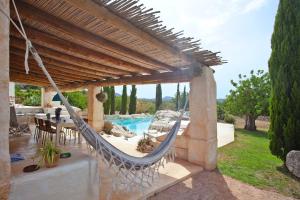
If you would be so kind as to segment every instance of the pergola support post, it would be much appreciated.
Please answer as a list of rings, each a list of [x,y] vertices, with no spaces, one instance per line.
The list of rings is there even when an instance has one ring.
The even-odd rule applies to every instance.
[[[88,88],[88,121],[89,125],[93,127],[96,131],[100,131],[103,130],[104,122],[104,117],[103,104],[96,99],[96,94],[100,92],[101,91],[101,87],[93,86],[94,85],[89,85]]]
[[[10,170],[9,147],[9,115],[10,117],[9,108],[9,28],[10,24],[8,19],[1,14],[0,21],[0,72],[1,70],[0,77],[0,136],[0,194],[0,199],[7,199],[8,197],[10,182]],[[4,11],[9,14],[9,0],[2,0],[1,6]]]
[[[188,139],[188,154],[187,158],[189,162],[201,165],[207,170],[212,170],[216,168],[217,162],[217,123],[216,100],[216,84],[214,78],[212,69],[203,66],[201,75],[193,78],[190,82],[189,108],[190,112],[190,123],[189,128],[187,133]]]

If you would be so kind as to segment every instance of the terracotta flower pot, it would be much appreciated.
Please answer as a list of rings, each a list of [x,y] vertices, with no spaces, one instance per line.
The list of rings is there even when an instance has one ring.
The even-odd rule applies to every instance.
[[[45,167],[48,168],[52,168],[57,166],[60,158],[60,154],[56,154],[54,158],[54,159],[53,163],[49,163],[47,159],[45,161]]]

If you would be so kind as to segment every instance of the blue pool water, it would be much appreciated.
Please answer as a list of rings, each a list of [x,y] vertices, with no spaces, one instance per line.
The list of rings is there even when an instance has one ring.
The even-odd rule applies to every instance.
[[[121,126],[125,126],[128,130],[137,134],[138,135],[143,135],[144,132],[147,132],[150,125],[152,121],[152,117],[145,117],[141,118],[131,118],[121,119],[117,119],[109,120],[114,124],[116,124]]]

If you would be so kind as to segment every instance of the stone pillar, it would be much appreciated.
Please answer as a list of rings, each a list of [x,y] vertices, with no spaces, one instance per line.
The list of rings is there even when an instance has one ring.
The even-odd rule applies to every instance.
[[[216,168],[217,160],[217,123],[216,100],[216,84],[213,75],[213,70],[207,67],[203,67],[201,75],[193,78],[190,83],[189,107],[190,113],[190,122],[189,129],[186,135],[189,137],[188,146],[188,161],[192,163],[198,164],[202,166],[208,170],[212,170]]]
[[[0,77],[0,136],[0,199],[7,199],[8,197],[10,181],[10,169],[9,146],[9,115],[10,117],[9,110],[9,21],[1,12],[0,17],[0,72],[1,70]],[[9,14],[9,0],[1,0],[1,6],[5,12]]]
[[[90,85],[89,87],[88,85],[88,122],[96,131],[100,131],[103,130],[104,122],[104,117],[103,104],[96,99],[96,94],[100,92],[101,90],[101,88]]]
[[[9,85],[9,99],[10,103],[14,105],[15,103],[15,82],[10,82]]]

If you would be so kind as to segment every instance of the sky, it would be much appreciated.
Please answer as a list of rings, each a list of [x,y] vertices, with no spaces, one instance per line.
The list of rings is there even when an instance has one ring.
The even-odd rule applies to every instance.
[[[153,8],[156,10],[161,11],[160,16],[165,25],[170,28],[174,27],[176,32],[184,29],[185,36],[190,36],[196,39],[201,39],[202,48],[216,52],[221,51],[219,55],[229,62],[223,65],[214,67],[217,86],[217,99],[225,98],[231,88],[230,80],[237,80],[239,74],[249,74],[252,69],[255,70],[262,69],[268,71],[268,61],[271,51],[271,39],[275,17],[279,0],[184,0],[139,0],[148,8]],[[137,98],[155,98],[155,85],[137,85]],[[162,84],[162,96],[174,96],[176,91],[176,84]],[[180,89],[182,92],[185,85],[189,91],[189,83],[182,83]],[[116,87],[116,92],[121,94],[123,87]],[[128,96],[131,89],[129,85],[128,92]]]

